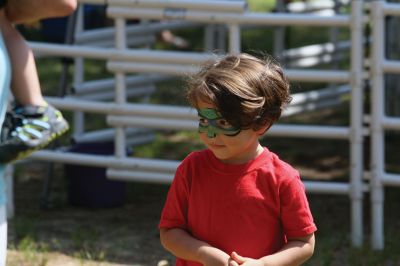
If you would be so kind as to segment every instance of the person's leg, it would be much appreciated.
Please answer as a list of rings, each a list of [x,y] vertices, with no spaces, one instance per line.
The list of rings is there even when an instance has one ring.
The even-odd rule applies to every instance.
[[[4,204],[0,205],[0,266],[5,266],[6,264],[7,243],[7,221],[6,210],[6,206],[7,205]],[[1,178],[3,178],[2,175]]]
[[[11,88],[17,104],[13,110],[7,114],[7,119],[3,126],[2,142],[0,144],[0,163],[9,163],[15,160],[21,159],[27,156],[33,152],[44,147],[67,131],[69,127],[67,122],[63,117],[61,112],[46,103],[42,95],[37,71],[32,51],[27,45],[25,41],[15,28],[10,23],[2,10],[0,10],[0,28],[4,37],[4,42],[7,48],[12,68]]]
[[[13,70],[12,72],[11,87],[13,95],[19,104],[23,105],[44,106],[46,103],[43,98],[34,58],[32,51],[27,45],[26,41],[8,20],[4,11],[0,10],[0,28],[3,34],[4,41],[7,48],[11,64]]]
[[[10,67],[7,54],[7,51],[3,42],[1,31],[0,32],[0,90],[0,134],[1,132],[1,128],[4,118],[7,105],[9,87],[10,79]],[[7,231],[6,202],[5,195],[6,197],[4,182],[4,165],[0,165],[0,266],[6,266],[7,238]]]
[[[7,16],[9,20],[13,23],[21,23],[41,20],[42,19],[68,16],[76,10],[77,6],[77,0],[9,0],[5,8]]]

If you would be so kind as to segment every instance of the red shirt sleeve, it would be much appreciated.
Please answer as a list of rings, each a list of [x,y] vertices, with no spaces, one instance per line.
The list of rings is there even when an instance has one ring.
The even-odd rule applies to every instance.
[[[312,233],[316,231],[317,229],[312,216],[306,196],[304,186],[300,179],[298,175],[292,178],[291,178],[284,183],[280,192],[281,204],[281,218],[284,232],[287,237],[303,237]]]
[[[188,180],[182,171],[182,167],[178,167],[176,174],[169,190],[165,204],[162,212],[160,221],[159,228],[178,228],[187,229],[187,213],[188,209],[189,187]]]

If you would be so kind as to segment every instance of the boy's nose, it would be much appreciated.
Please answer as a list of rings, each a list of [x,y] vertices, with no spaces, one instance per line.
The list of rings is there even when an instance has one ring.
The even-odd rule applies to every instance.
[[[216,136],[217,135],[213,126],[209,126],[209,127],[207,131],[207,137],[210,138],[215,138]]]

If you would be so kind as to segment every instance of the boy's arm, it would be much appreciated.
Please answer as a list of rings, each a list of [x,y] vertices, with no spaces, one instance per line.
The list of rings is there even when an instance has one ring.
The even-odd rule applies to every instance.
[[[277,266],[295,266],[300,265],[309,259],[312,255],[314,251],[315,241],[315,237],[313,233],[305,237],[293,238],[288,238],[288,243],[282,247],[279,251],[271,255],[266,256],[261,258],[257,260],[249,258],[242,257],[238,254],[234,252],[231,255],[232,260],[236,262],[229,265],[231,266],[239,265],[252,266],[268,266],[272,265]]]
[[[162,245],[175,256],[180,258],[186,260],[194,261],[202,264],[205,266],[218,266],[222,265],[227,266],[230,256],[224,252],[216,248],[211,246],[207,243],[199,240],[193,237],[186,231],[182,229],[178,228],[170,228],[172,229],[160,228],[160,237]]]

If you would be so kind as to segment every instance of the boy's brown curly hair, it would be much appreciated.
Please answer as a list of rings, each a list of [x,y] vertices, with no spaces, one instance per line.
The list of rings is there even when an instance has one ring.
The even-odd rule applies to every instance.
[[[187,99],[192,106],[196,108],[199,100],[215,105],[217,109],[227,121],[237,128],[257,130],[265,126],[268,128],[280,117],[283,109],[291,100],[289,88],[289,83],[283,72],[282,68],[270,58],[263,60],[244,53],[236,55],[229,55],[212,62],[207,62],[199,72],[191,77],[188,83]]]

